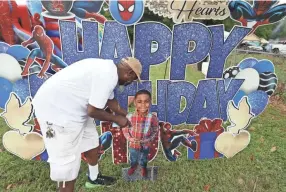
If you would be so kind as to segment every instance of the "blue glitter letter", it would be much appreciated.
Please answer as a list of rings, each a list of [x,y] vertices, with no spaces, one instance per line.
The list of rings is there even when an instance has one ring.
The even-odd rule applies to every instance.
[[[200,119],[205,117],[210,119],[219,118],[220,118],[219,109],[219,105],[217,95],[216,84],[216,80],[201,80],[199,83],[197,90],[196,95],[190,110],[189,118],[187,123],[190,124],[198,124],[200,120]],[[203,106],[206,105],[206,107]]]
[[[148,90],[152,95],[152,82],[150,81],[145,81],[143,82],[138,84],[138,91],[143,89]]]
[[[232,79],[229,83],[226,91],[225,82],[224,80],[219,80],[217,85],[218,89],[219,98],[220,108],[221,117],[225,122],[227,119],[227,111],[226,113],[227,106],[229,101],[233,99],[233,98],[240,88],[240,87],[244,81],[243,79]]]
[[[123,88],[125,89],[122,92],[118,87],[115,91],[115,97],[119,103],[121,107],[127,110],[128,108],[128,96],[134,96],[136,93],[137,86],[137,82],[133,82],[133,83]]]
[[[125,26],[113,21],[108,21],[104,23],[106,24],[105,25],[103,37],[101,49],[100,53],[100,57],[106,59],[111,59],[117,64],[123,57],[132,56],[130,45],[129,38],[126,26]],[[115,54],[116,51],[116,56]]]
[[[240,27],[234,27],[234,29],[233,29],[228,37],[224,43],[224,29],[223,25],[219,25],[221,26],[215,26],[209,27],[212,33],[213,38],[213,42],[212,49],[210,53],[210,62],[208,71],[207,76],[207,78],[221,78],[223,73],[224,65],[225,61],[227,57],[230,53],[238,44],[249,32],[251,29]]]
[[[183,81],[184,82],[174,82],[168,85],[168,91],[167,104],[168,102],[167,109],[167,122],[169,122],[173,125],[177,125],[186,122],[189,113],[190,107],[194,98],[196,91],[196,87],[191,83]],[[181,99],[182,95],[186,100],[185,107],[181,113]]]
[[[185,69],[187,64],[193,64],[203,60],[208,54],[211,47],[211,36],[210,32],[206,26],[202,24],[198,23],[185,23],[183,24],[175,25],[173,35],[172,55],[171,64],[171,71],[170,80],[185,80]],[[195,45],[194,50],[189,50],[190,46],[190,41],[194,41],[196,46]]]
[[[152,105],[151,110],[153,112],[157,112],[157,115],[160,121],[166,121],[166,101],[167,89],[167,85],[171,82],[167,80],[157,80],[157,105]]]
[[[169,28],[166,26],[160,23],[150,22],[146,22],[148,23],[143,23],[135,25],[135,50],[134,48],[135,57],[141,61],[142,65],[142,70],[141,79],[144,80],[149,80],[149,71],[150,65],[160,64],[161,63],[165,62],[170,55],[172,34]],[[158,47],[157,51],[153,53],[151,53],[152,48],[151,50],[152,41],[157,43]]]
[[[98,58],[99,56],[98,34],[98,26],[97,22],[83,21],[82,24],[83,37],[82,42],[83,51],[78,51],[78,42],[77,37],[76,24],[75,22],[67,21],[61,21],[59,22],[60,26],[61,40],[62,46],[63,60],[69,65],[80,60],[87,58]]]

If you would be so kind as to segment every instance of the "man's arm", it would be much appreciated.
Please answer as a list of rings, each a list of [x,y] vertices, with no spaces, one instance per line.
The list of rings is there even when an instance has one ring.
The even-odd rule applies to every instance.
[[[114,122],[120,126],[121,127],[126,127],[130,126],[130,122],[128,120],[125,116],[115,115],[112,114],[107,112],[103,109],[99,109],[92,106],[93,105],[88,105],[88,112],[87,110],[88,116],[89,116],[98,120],[103,121],[109,121]]]
[[[113,99],[109,99],[107,102],[107,106],[114,112],[119,115],[126,116],[128,114],[126,110],[120,107],[119,103],[118,102],[114,97]]]

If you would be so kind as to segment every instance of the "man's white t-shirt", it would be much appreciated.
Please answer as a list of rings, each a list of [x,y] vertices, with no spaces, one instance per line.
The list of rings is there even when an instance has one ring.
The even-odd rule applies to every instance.
[[[100,109],[104,109],[108,100],[114,98],[114,90],[117,85],[118,81],[117,67],[112,60],[108,60],[89,58],[77,62],[61,70],[51,77],[40,87],[32,101],[35,111],[36,117],[43,120],[62,126],[82,126],[88,118],[87,111],[88,104]]]

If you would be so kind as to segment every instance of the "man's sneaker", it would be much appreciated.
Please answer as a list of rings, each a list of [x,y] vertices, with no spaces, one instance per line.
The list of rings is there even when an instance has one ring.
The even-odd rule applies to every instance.
[[[115,183],[116,179],[111,177],[100,175],[102,174],[98,174],[98,176],[96,180],[92,181],[88,175],[88,180],[85,184],[85,187],[91,189],[89,188],[94,188],[102,186],[109,186]]]
[[[147,176],[147,168],[146,167],[142,167],[141,169],[141,173],[142,177],[146,178]]]
[[[137,166],[131,166],[133,167],[129,168],[128,173],[129,176],[133,174],[134,174],[135,170],[136,172]]]

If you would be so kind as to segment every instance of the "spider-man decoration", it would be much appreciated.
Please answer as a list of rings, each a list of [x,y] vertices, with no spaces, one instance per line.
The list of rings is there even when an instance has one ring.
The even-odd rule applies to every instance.
[[[103,133],[102,134],[99,138],[99,145],[98,160],[101,160],[102,156],[105,152],[107,150],[111,147],[113,136],[112,138],[112,133],[109,131]],[[84,153],[82,153],[82,158],[85,162],[86,160]]]
[[[114,0],[109,2],[110,13],[115,20],[122,24],[128,25],[132,25],[139,21],[141,18],[143,14],[144,10],[144,1],[142,0]]]
[[[230,10],[231,17],[235,20],[239,21],[243,26],[252,27],[252,31],[250,32],[254,32],[255,29],[261,25],[265,25],[269,24],[274,23],[282,19],[286,14],[286,4],[274,5],[278,3],[278,1],[276,0],[269,0],[261,1],[255,0],[252,5],[247,2],[243,0],[238,0],[234,1],[230,1],[229,5],[228,6]],[[255,22],[254,26],[250,26],[254,24]]]
[[[135,7],[135,0],[128,0],[130,1],[122,0],[118,0],[118,10],[122,19],[125,21],[130,20],[133,15]]]
[[[39,45],[40,48],[33,49],[29,55],[26,62],[24,69],[21,75],[25,76],[29,75],[29,69],[33,62],[34,62],[35,58],[43,59],[44,61],[42,69],[38,75],[39,78],[45,78],[47,77],[45,73],[48,69],[50,65],[50,62],[54,64],[53,66],[52,64],[52,69],[56,71],[60,70],[60,68],[64,68],[69,65],[64,62],[57,56],[53,54],[53,46],[54,46],[52,41],[45,33],[44,29],[40,26],[36,25],[38,26],[35,26],[33,32],[32,31],[32,36],[29,40],[22,42],[22,46],[26,47],[26,46],[35,42]]]
[[[92,1],[91,0],[89,1],[75,0],[72,7],[71,12],[75,14],[78,17],[82,19],[87,19],[91,18],[99,22],[100,23],[104,23],[107,19],[103,16],[97,13],[101,10],[101,9],[103,2],[102,0]]]
[[[40,19],[40,14],[39,13],[35,13],[33,17],[31,17],[31,21],[33,28],[37,25],[39,25],[43,27],[44,26]]]
[[[181,153],[175,149],[178,147],[182,144],[185,146],[190,148],[191,150],[196,151],[197,147],[197,142],[193,140],[191,142],[187,139],[186,134],[190,135],[194,134],[192,130],[172,130],[172,125],[169,123],[160,122],[159,124],[160,130],[160,134],[162,146],[166,157],[169,161],[176,161],[178,157]]]

